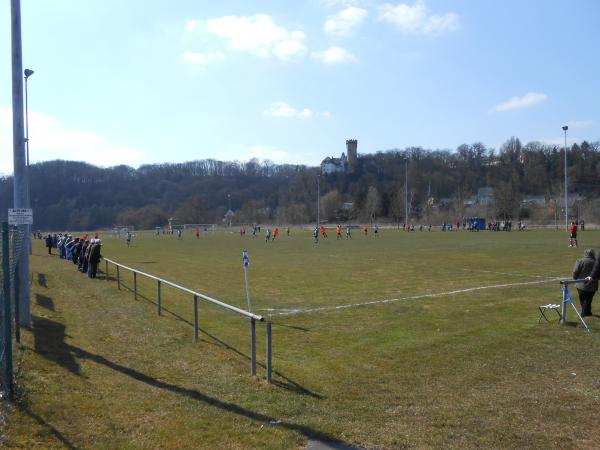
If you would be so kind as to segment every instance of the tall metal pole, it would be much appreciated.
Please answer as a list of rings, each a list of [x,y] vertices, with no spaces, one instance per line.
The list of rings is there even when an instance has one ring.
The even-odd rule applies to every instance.
[[[318,231],[320,224],[320,175],[317,175],[317,239],[318,237]]]
[[[564,125],[562,128],[564,132],[565,139],[564,148],[564,184],[565,206],[565,228],[567,232],[569,231],[568,218],[568,197],[567,174],[567,134],[568,126]]]
[[[12,89],[13,133],[13,170],[14,176],[13,203],[15,208],[27,208],[27,174],[26,170],[23,113],[23,81],[21,25],[20,0],[11,0],[11,39]],[[29,267],[29,251],[21,251],[19,258],[19,267],[18,278],[20,299],[19,322],[22,326],[30,327],[30,304]],[[30,234],[26,225],[20,225],[20,230],[23,234],[23,249],[30,249]]]
[[[408,159],[406,159],[405,166],[405,224],[408,225],[408,214],[409,216],[408,210],[409,212],[408,203]]]
[[[230,228],[231,226],[231,194],[228,194],[228,214],[229,220],[228,222]]]
[[[24,69],[25,91],[25,134],[26,156],[26,185],[27,189],[26,196],[26,202],[27,208],[31,208],[30,183],[30,168],[29,145],[28,118],[28,79],[35,71],[28,69]],[[27,227],[27,233],[31,236],[31,227],[29,224]],[[30,245],[28,250],[30,255],[32,254],[32,245]]]

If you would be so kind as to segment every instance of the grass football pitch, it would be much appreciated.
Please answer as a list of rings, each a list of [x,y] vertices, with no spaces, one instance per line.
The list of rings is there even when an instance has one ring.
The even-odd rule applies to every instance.
[[[600,315],[587,319],[593,333],[587,334],[570,311],[571,327],[538,321],[538,305],[561,302],[558,278],[569,277],[576,258],[588,247],[600,246],[600,232],[580,232],[580,248],[569,248],[564,231],[496,232],[412,232],[382,230],[378,238],[354,231],[352,240],[337,240],[334,234],[314,245],[309,232],[295,229],[272,242],[222,231],[182,237],[137,233],[129,248],[124,240],[103,236],[103,256],[245,309],[246,302],[241,251],[249,250],[249,284],[253,311],[273,323],[274,385],[264,382],[264,324],[258,324],[258,377],[250,377],[250,333],[248,320],[212,305],[200,302],[200,339],[193,342],[193,297],[164,286],[162,290],[163,315],[156,315],[156,282],[138,277],[139,300],[133,300],[131,275],[121,271],[123,289],[117,290],[114,267],[109,267],[110,280],[85,278],[69,263],[47,255],[41,241],[34,241],[32,299],[33,328],[23,331],[22,345],[17,347],[18,401],[11,409],[4,442],[17,447],[117,448],[303,448],[311,438],[364,448],[595,448],[600,438]],[[592,309],[600,314],[600,299]]]

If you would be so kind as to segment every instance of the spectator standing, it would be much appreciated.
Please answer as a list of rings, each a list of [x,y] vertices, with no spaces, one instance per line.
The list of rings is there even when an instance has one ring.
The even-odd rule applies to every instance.
[[[578,292],[581,306],[581,316],[583,317],[592,315],[591,306],[594,295],[598,288],[598,280],[592,279],[588,281],[576,283],[576,287]],[[592,249],[587,249],[584,253],[583,257],[578,259],[575,264],[573,270],[573,279],[580,279],[588,277],[593,271],[594,267],[597,263],[594,250]]]

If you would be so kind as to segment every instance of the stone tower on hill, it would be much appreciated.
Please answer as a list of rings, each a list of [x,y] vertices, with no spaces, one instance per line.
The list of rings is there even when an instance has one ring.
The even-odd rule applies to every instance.
[[[347,156],[348,172],[351,173],[355,171],[357,163],[357,139],[350,139],[346,140]]]

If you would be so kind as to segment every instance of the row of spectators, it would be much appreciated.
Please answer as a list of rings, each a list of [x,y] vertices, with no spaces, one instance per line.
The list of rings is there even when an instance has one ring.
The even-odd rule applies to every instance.
[[[100,252],[102,244],[97,234],[91,240],[87,234],[80,238],[79,237],[73,238],[71,235],[59,233],[54,235],[48,234],[46,238],[46,245],[49,254],[52,254],[52,248],[56,248],[59,253],[59,257],[73,262],[81,273],[86,273],[89,278],[96,278],[99,263],[102,256]]]

